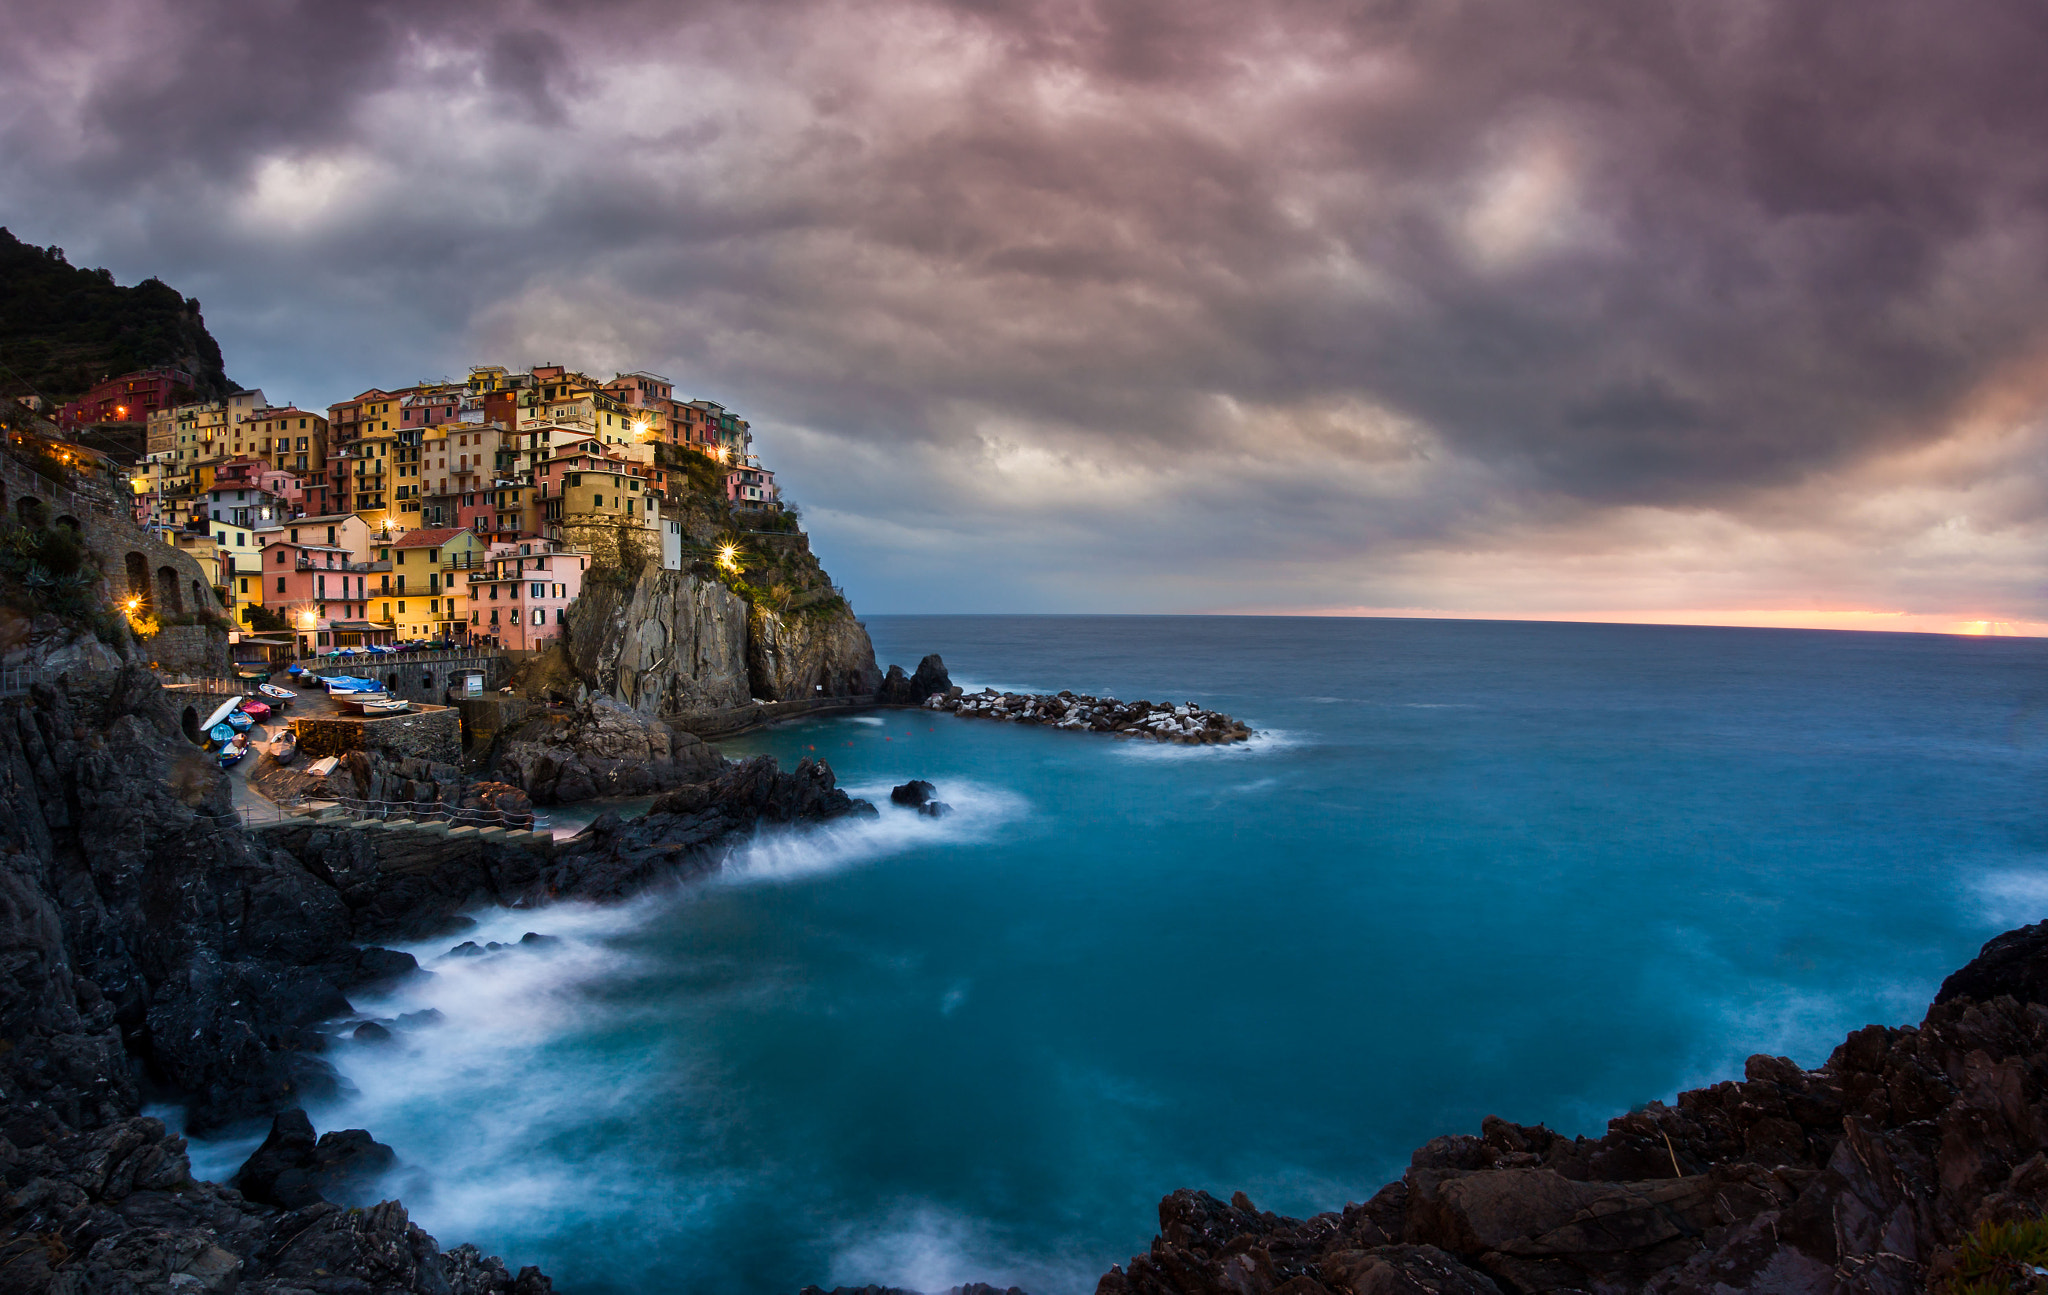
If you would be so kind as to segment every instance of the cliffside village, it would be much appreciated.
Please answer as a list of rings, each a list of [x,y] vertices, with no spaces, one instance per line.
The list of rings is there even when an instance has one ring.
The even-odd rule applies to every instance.
[[[670,380],[647,372],[623,373],[603,382],[554,364],[521,372],[477,366],[466,380],[370,390],[320,411],[270,404],[261,391],[239,391],[220,401],[190,402],[191,376],[167,367],[120,375],[54,411],[68,463],[127,478],[137,520],[208,570],[230,618],[242,632],[286,641],[298,653],[422,642],[475,643],[529,650],[555,637],[592,564],[636,539],[645,555],[671,570],[683,567],[684,538],[676,504],[690,487],[719,489],[741,515],[781,512],[774,476],[752,454],[748,423],[713,401],[678,397]]]

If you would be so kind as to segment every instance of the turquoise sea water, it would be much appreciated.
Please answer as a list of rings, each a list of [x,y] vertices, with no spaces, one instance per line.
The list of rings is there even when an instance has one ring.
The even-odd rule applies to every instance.
[[[908,666],[937,649],[963,684],[1200,701],[1263,730],[1248,748],[1188,750],[902,711],[794,724],[727,745],[729,753],[818,754],[883,811],[876,823],[755,841],[722,880],[613,908],[485,916],[484,938],[552,932],[560,945],[483,960],[441,959],[450,940],[414,950],[441,974],[375,1013],[438,1007],[445,1019],[384,1050],[343,1045],[335,1054],[357,1092],[315,1122],[369,1127],[407,1162],[398,1188],[429,1231],[547,1268],[568,1292],[793,1292],[802,1284],[1017,1282],[1038,1295],[1091,1290],[1097,1274],[1149,1243],[1157,1197],[1179,1186],[1246,1190],[1262,1208],[1305,1213],[1365,1198],[1434,1133],[1474,1130],[1487,1113],[1589,1134],[1630,1105],[1734,1073],[1751,1050],[1817,1064],[1848,1028],[1916,1019],[1941,978],[1999,929],[2048,915],[2048,643],[2032,640],[1510,623],[1202,618],[870,618],[880,656]],[[885,804],[891,783],[927,777],[959,812],[937,824]]]

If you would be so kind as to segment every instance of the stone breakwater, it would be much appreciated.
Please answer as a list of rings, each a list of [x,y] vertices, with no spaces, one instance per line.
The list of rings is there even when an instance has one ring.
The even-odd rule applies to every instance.
[[[1248,740],[1253,730],[1232,717],[1188,703],[1173,705],[1145,700],[1123,702],[1062,691],[1056,694],[998,693],[988,688],[977,694],[966,694],[957,689],[928,697],[922,704],[925,708],[957,715],[1193,745],[1226,744]]]

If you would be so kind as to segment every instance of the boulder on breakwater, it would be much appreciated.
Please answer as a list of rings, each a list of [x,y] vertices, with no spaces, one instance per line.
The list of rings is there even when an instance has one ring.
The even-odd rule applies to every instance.
[[[921,703],[925,708],[957,715],[1193,745],[1225,744],[1249,740],[1252,729],[1231,717],[1187,702],[1176,706],[1144,700],[1126,702],[1063,691],[1056,694],[997,693],[992,689],[969,695],[955,687],[942,694],[934,694]]]

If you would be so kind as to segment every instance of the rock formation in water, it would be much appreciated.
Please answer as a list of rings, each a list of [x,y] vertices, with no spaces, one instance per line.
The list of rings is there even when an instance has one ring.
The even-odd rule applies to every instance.
[[[992,688],[974,695],[954,688],[927,696],[921,703],[925,708],[970,717],[1190,745],[1226,744],[1249,740],[1251,728],[1229,716],[1188,703],[1175,706],[1142,700],[1128,703],[1063,691],[1057,694],[996,693]]]
[[[310,1127],[282,1117],[237,1191],[192,1180],[182,1141],[140,1113],[144,1085],[184,1107],[195,1131],[297,1106],[334,1089],[323,1024],[354,1014],[348,997],[419,973],[412,956],[376,947],[378,941],[423,937],[459,925],[462,910],[489,903],[538,904],[555,895],[617,896],[657,878],[714,868],[726,840],[759,824],[860,813],[821,764],[780,772],[768,758],[713,769],[666,801],[653,821],[591,834],[558,856],[488,840],[314,823],[250,834],[231,808],[227,778],[184,739],[172,701],[145,668],[65,679],[0,703],[0,1162],[7,1193],[0,1201],[0,1290],[92,1291],[397,1292],[445,1295],[534,1295],[548,1284],[465,1247],[443,1254],[394,1201],[361,1210],[326,1197],[362,1188],[386,1159],[361,1130],[312,1139]]]
[[[911,706],[921,704],[929,697],[949,692],[953,686],[943,661],[938,654],[929,654],[920,661],[914,675],[906,676],[900,666],[890,665],[876,693],[877,704]]]
[[[1743,1079],[1688,1092],[1613,1120],[1601,1139],[1572,1138],[1490,1117],[1477,1135],[1439,1137],[1415,1152],[1408,1172],[1363,1203],[1301,1221],[1260,1211],[1240,1193],[1227,1204],[1201,1192],[1177,1191],[1160,1203],[1160,1231],[1149,1251],[1102,1278],[1097,1295],[1487,1295],[1565,1291],[1722,1295],[1741,1291],[1838,1295],[1924,1291],[1951,1278],[1963,1238],[1980,1226],[2041,1217],[2048,1197],[2048,922],[2003,935],[1948,981],[1918,1027],[1869,1026],[1850,1035],[1821,1068],[1807,1072],[1783,1057],[1750,1057]]]

